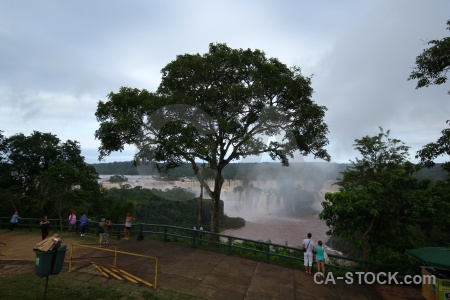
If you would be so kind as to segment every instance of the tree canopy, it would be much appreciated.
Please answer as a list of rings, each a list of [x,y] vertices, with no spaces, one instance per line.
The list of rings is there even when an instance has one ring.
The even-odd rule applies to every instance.
[[[31,135],[17,134],[10,137],[1,136],[0,143],[0,170],[1,174],[0,185],[0,192],[3,198],[8,200],[8,205],[3,209],[9,209],[8,215],[11,211],[18,210],[24,215],[39,217],[45,214],[61,217],[74,208],[95,208],[99,201],[101,192],[97,179],[98,175],[95,168],[84,162],[78,142],[69,140],[62,142],[53,134],[34,131]]]
[[[418,80],[416,88],[428,87],[431,85],[439,85],[445,83],[447,80],[447,73],[450,68],[450,37],[446,37],[440,40],[433,39],[427,44],[432,46],[424,50],[423,53],[416,57],[416,66],[411,73],[408,79],[411,80]],[[447,22],[447,30],[450,30],[450,19]]]
[[[218,215],[221,190],[223,180],[222,171],[230,162],[247,156],[268,153],[274,159],[278,159],[287,166],[296,149],[303,155],[311,154],[318,158],[329,160],[329,156],[324,148],[328,143],[328,127],[323,121],[326,109],[312,101],[311,78],[303,76],[297,67],[289,68],[275,58],[266,58],[265,53],[258,50],[231,49],[225,44],[210,44],[208,54],[180,55],[162,69],[162,80],[156,92],[125,87],[120,88],[118,93],[109,93],[107,102],[99,101],[96,116],[101,125],[94,135],[101,141],[100,158],[124,149],[125,144],[137,146],[136,163],[163,162],[169,169],[186,162],[191,164],[195,175],[213,202],[211,225],[213,231],[218,232]],[[210,188],[200,174],[201,160],[214,172],[214,187]],[[264,141],[269,137],[277,138],[269,142]]]
[[[327,234],[340,236],[351,240],[359,246],[364,259],[385,257],[387,252],[394,252],[401,256],[406,249],[415,247],[423,244],[424,240],[420,234],[421,215],[431,215],[432,210],[431,199],[425,194],[429,181],[420,181],[412,175],[416,168],[407,159],[409,147],[405,146],[400,140],[389,138],[389,131],[384,132],[380,127],[380,134],[371,137],[367,136],[355,140],[355,149],[359,150],[362,157],[355,160],[342,174],[342,178],[338,179],[337,184],[341,187],[338,193],[326,193],[325,197],[326,201],[322,203],[323,210],[319,215],[331,229]],[[399,258],[395,257],[394,261]]]
[[[440,40],[431,40],[428,44],[433,46],[423,51],[423,53],[416,58],[416,67],[408,79],[418,79],[417,88],[428,87],[431,85],[439,85],[445,83],[447,80],[447,73],[450,68],[450,37],[446,37]],[[450,155],[450,147],[449,143],[450,137],[450,129],[446,129],[442,130],[442,136],[435,142],[429,143],[416,153],[416,158],[419,158],[422,165],[428,168],[435,166],[434,160],[440,156]],[[450,162],[443,163],[443,169],[450,172]],[[447,30],[450,30],[450,19],[447,22]],[[450,124],[449,119],[446,124]]]

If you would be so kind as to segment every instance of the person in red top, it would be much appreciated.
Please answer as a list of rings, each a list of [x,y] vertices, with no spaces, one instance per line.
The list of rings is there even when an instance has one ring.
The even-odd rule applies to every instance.
[[[47,216],[43,216],[43,218],[40,222],[42,238],[42,240],[45,240],[49,234],[50,225],[50,221],[47,218]]]

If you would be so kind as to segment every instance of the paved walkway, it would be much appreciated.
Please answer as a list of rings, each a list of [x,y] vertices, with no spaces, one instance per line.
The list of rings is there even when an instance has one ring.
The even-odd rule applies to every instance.
[[[201,299],[243,299],[247,300],[256,299],[281,299],[285,300],[294,299],[423,299],[418,288],[406,287],[390,288],[386,286],[362,285],[357,284],[347,285],[341,280],[337,280],[335,284],[315,284],[312,276],[298,270],[220,253],[193,248],[188,245],[168,242],[148,241],[122,240],[117,243],[117,250],[151,256],[158,258],[158,289],[168,289],[197,297]],[[74,265],[72,272],[68,272],[69,246],[63,270],[58,276],[64,276],[71,280],[90,281],[97,283],[112,284],[117,284],[117,279],[103,277],[91,264],[79,262]],[[34,264],[35,254],[31,250],[28,258],[21,257],[16,259],[13,252],[8,251],[7,260],[0,258],[0,272],[34,272]],[[152,270],[144,260],[134,257],[125,258],[119,257],[120,265],[130,269],[130,273],[134,271],[140,272]],[[77,247],[74,251],[74,258],[81,253],[92,261],[99,258],[99,250],[83,250]],[[9,239],[8,244],[16,243],[15,247],[33,247],[36,243],[22,238],[15,241]],[[62,237],[65,244],[80,243],[78,238]],[[136,284],[136,288],[148,288],[140,284]],[[148,274],[146,280],[150,282]]]

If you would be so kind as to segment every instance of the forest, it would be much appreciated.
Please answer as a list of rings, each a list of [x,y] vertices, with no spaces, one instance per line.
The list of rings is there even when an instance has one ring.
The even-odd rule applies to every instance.
[[[338,179],[342,173],[351,164],[345,164],[321,162],[303,162],[291,163],[289,167],[285,167],[278,163],[269,162],[263,163],[230,163],[222,174],[225,179],[244,180],[275,180],[286,177],[296,176],[296,178],[306,180],[313,180],[320,187],[324,181]],[[91,164],[96,170],[99,175],[130,175],[153,176],[159,180],[178,180],[187,177],[194,177],[194,173],[191,164],[185,163],[176,168],[168,170],[160,169],[155,165],[134,165],[133,161],[125,161],[121,162],[101,163]],[[438,163],[430,168],[425,168],[420,170],[413,175],[419,179],[428,179],[432,182],[445,179],[447,175],[442,169],[442,164]]]
[[[194,194],[181,188],[177,187],[163,191],[156,189],[143,189],[139,188],[129,189],[124,188],[120,189],[114,188],[107,190],[105,198],[106,203],[116,204],[126,199],[133,203],[134,208],[132,212],[138,223],[156,224],[160,224],[191,228],[195,225],[198,229],[201,225],[207,231],[210,227],[210,220],[211,200],[203,200],[200,209],[200,201]],[[220,220],[221,229],[233,228],[237,228],[245,226],[245,221],[241,218],[234,218],[224,215],[223,206],[223,201],[221,201]],[[123,213],[113,207],[106,207],[105,214],[120,224],[124,217]]]

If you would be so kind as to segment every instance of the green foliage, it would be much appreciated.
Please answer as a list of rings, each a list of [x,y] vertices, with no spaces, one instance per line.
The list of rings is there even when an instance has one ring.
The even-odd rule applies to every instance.
[[[416,66],[409,76],[408,80],[418,80],[416,88],[427,87],[431,85],[439,85],[445,83],[447,80],[447,73],[450,69],[450,37],[446,37],[440,40],[432,40],[428,42],[428,45],[433,45],[429,48],[424,50],[416,59]],[[450,30],[450,19],[447,22],[447,30]]]
[[[226,229],[233,228],[240,228],[245,226],[245,221],[243,218],[237,217],[228,217],[224,215],[221,219],[220,217],[219,224],[220,228]]]
[[[315,186],[322,186],[325,181],[333,181],[351,164],[345,164],[318,162],[298,162],[290,163],[289,169],[279,165],[281,164],[264,162],[265,163],[230,163],[223,171],[223,178],[226,180],[243,180],[245,184],[257,178],[260,180],[284,180],[294,179],[311,181],[315,182]],[[185,163],[163,174],[159,173],[157,169],[147,168],[143,169],[138,166],[134,166],[132,161],[127,162],[100,163],[92,165],[100,175],[122,174],[127,175],[156,176],[158,180],[181,180],[184,178],[191,178],[195,176],[191,164]],[[419,170],[412,175],[420,180],[429,179],[432,183],[447,178],[447,173],[441,169],[442,164],[438,163],[436,165],[429,168]]]
[[[134,161],[146,164],[163,164],[165,168],[172,169],[186,162],[191,164],[194,174],[212,200],[212,231],[218,232],[219,214],[219,207],[224,168],[231,162],[247,156],[267,153],[274,159],[279,159],[283,165],[289,165],[288,159],[298,149],[302,155],[312,154],[316,157],[329,161],[330,157],[324,148],[328,143],[326,136],[329,127],[323,122],[326,108],[318,105],[311,100],[312,91],[310,78],[303,76],[297,67],[289,68],[274,58],[267,58],[262,51],[256,50],[231,49],[226,44],[210,44],[208,54],[180,55],[162,69],[162,80],[156,92],[123,87],[116,93],[109,93],[107,102],[99,101],[96,115],[101,127],[94,134],[101,142],[100,157],[106,156],[113,152],[122,150],[126,144],[135,144],[139,150]],[[209,186],[201,175],[198,160],[207,164],[214,178],[214,189]],[[279,141],[272,141],[268,144],[264,143],[260,136],[280,136]]]
[[[106,191],[106,199],[109,204],[105,209],[105,215],[109,216],[113,221],[113,223],[122,223],[127,212],[131,212],[138,223],[160,224],[191,228],[197,225],[197,219],[199,208],[199,200],[193,193],[178,187],[171,189],[162,190],[154,189],[121,189],[113,188]],[[241,218],[229,218],[223,214],[223,210],[220,210],[220,220],[221,228],[225,229],[230,228],[239,228],[245,226],[245,221]],[[209,231],[211,219],[211,200],[204,200],[202,208],[202,225],[204,229]]]
[[[446,179],[445,181],[439,181],[429,189],[429,196],[431,200],[430,207],[431,205],[431,213],[422,215],[419,222],[424,232],[425,237],[429,246],[448,246],[450,239],[450,183]]]
[[[153,289],[137,288],[134,283],[126,284],[101,284],[90,282],[85,282],[74,280],[65,276],[60,275],[58,276],[51,276],[49,280],[47,293],[45,299],[51,300],[56,299],[71,299],[75,295],[78,300],[104,299],[117,300],[121,300],[125,299],[130,300],[153,299],[167,300],[174,299],[199,299],[196,297],[192,296],[168,289],[154,291]],[[38,277],[33,273],[11,275],[2,277],[2,283],[0,286],[0,293],[3,299],[43,299],[45,291],[45,278]]]
[[[416,158],[420,158],[420,162],[424,167],[429,168],[435,166],[434,160],[439,157],[446,155],[450,155],[450,145],[448,141],[450,140],[450,129],[448,128],[441,131],[442,135],[436,142],[430,143],[426,145],[420,150],[417,153]],[[442,169],[446,172],[447,176],[450,174],[450,162],[446,161],[442,166]],[[448,120],[446,124],[450,124]]]
[[[110,175],[109,182],[113,183],[117,183],[126,182],[128,181],[128,178],[122,175],[112,175],[111,177]]]
[[[102,195],[97,180],[98,176],[94,167],[85,163],[78,142],[69,140],[62,142],[54,135],[35,131],[29,136],[18,134],[7,138],[0,136],[0,163],[0,192],[5,198],[9,212],[18,210],[24,215],[40,217],[44,214],[60,217],[69,213],[71,209],[84,210],[94,207]]]
[[[432,213],[432,203],[427,190],[430,181],[420,181],[412,175],[417,168],[406,160],[408,147],[399,140],[389,138],[389,131],[385,132],[380,127],[380,133],[372,137],[367,136],[356,140],[355,148],[362,154],[362,158],[357,158],[355,162],[342,173],[342,178],[338,180],[340,191],[336,193],[328,193],[324,196],[327,201],[323,203],[323,210],[320,214],[320,218],[325,220],[330,229],[328,234],[342,237],[350,240],[361,249],[363,259],[371,258],[389,262],[390,257],[384,257],[388,252],[403,253],[407,249],[424,245],[425,241],[424,236],[416,233],[421,231],[420,226],[416,225],[422,216]]]

